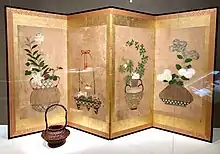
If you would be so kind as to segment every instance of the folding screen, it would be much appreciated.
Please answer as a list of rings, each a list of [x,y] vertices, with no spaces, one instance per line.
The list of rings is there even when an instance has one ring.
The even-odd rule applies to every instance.
[[[165,129],[209,141],[211,141],[212,95],[202,97],[198,91],[207,87],[213,79],[215,41],[216,9],[211,9],[158,16],[144,14],[110,8],[65,16],[11,8],[7,8],[7,26],[9,89],[9,128],[10,132],[9,137],[14,137],[38,131],[44,129],[44,111],[48,105],[56,103],[62,104],[68,108],[68,125],[110,139],[143,129],[154,127]],[[63,123],[63,111],[54,108],[50,113],[50,123]]]

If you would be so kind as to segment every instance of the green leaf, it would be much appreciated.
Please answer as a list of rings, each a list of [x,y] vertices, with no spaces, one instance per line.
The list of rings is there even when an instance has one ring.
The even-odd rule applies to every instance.
[[[173,84],[177,81],[174,79],[170,81],[169,80],[169,84]]]
[[[42,70],[43,70],[48,67],[48,65],[44,65],[46,66],[43,66]]]
[[[36,66],[39,67],[39,66],[34,60],[30,59],[27,60],[30,62],[31,62],[31,64]]]
[[[176,65],[177,70],[180,70],[182,68],[181,65],[177,64]]]
[[[35,71],[40,72],[40,70],[36,68],[32,68],[32,71]]]
[[[183,80],[189,80],[189,79],[183,76],[180,78]]]
[[[172,73],[172,79],[179,78],[179,76],[174,73],[173,75]]]
[[[30,54],[31,54],[31,51],[28,49],[23,49]]]
[[[49,76],[49,79],[53,80],[53,76]]]
[[[57,80],[57,76],[53,76],[53,80],[56,81]]]
[[[31,75],[31,71],[25,70],[25,75]]]
[[[39,58],[38,61],[41,62],[41,60],[44,58]]]
[[[25,63],[26,66],[30,66],[30,63],[28,62]]]
[[[182,86],[183,86],[183,82],[181,81],[177,81],[176,84]]]
[[[38,50],[37,50],[33,53],[34,56],[37,52],[38,54]]]
[[[131,75],[126,75],[128,76],[124,76],[126,77],[124,78],[126,83],[129,83],[132,77]]]
[[[37,47],[39,45],[33,45],[31,49],[33,49]]]
[[[35,58],[37,60],[41,55],[42,54],[38,54]]]
[[[178,55],[176,56],[180,59],[183,59],[182,55]]]
[[[36,41],[34,40],[29,43],[32,44]]]
[[[120,65],[119,67],[119,71],[120,73],[124,73],[125,71],[125,69],[123,65]]]
[[[49,68],[46,68],[43,73],[43,75],[48,73]]]
[[[41,61],[39,65],[39,67],[43,67],[44,65],[44,61]]]
[[[186,66],[188,69],[192,68],[192,65],[188,65]]]
[[[30,58],[35,59],[35,57],[30,54],[27,54]]]
[[[185,61],[185,63],[188,63],[192,61],[192,59],[191,58],[187,58]]]

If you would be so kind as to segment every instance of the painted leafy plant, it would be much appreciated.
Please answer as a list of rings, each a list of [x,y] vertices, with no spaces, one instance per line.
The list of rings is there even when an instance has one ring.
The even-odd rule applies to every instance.
[[[195,71],[192,66],[192,61],[194,60],[198,60],[200,56],[199,57],[199,53],[194,50],[187,50],[187,42],[182,40],[176,39],[174,40],[173,40],[172,44],[170,47],[170,51],[172,52],[176,52],[177,56],[178,59],[182,61],[182,63],[178,63],[175,65],[175,69],[176,67],[178,73],[170,73],[172,72],[168,69],[165,69],[163,73],[158,75],[157,78],[157,80],[165,82],[169,84],[175,84],[183,86],[184,85],[184,81],[190,80],[190,77],[191,79],[194,74],[195,76]]]
[[[31,37],[27,37],[25,41],[25,46],[24,50],[26,51],[27,59],[26,63],[25,64],[27,68],[24,73],[25,75],[30,76],[28,75],[32,76],[32,77],[37,84],[41,85],[41,81],[44,80],[52,80],[56,81],[58,77],[55,73],[58,70],[63,69],[62,67],[52,68],[46,63],[42,55],[39,51],[39,46],[40,44],[43,40],[43,36],[36,35],[35,39],[34,39]]]
[[[148,56],[144,55],[146,54],[146,50],[143,44],[141,44],[138,42],[132,39],[132,40],[126,42],[126,46],[128,46],[130,47],[134,45],[136,50],[138,51],[141,59],[142,60],[138,62],[137,67],[134,66],[134,64],[133,60],[129,59],[122,58],[122,63],[118,68],[120,73],[124,73],[128,74],[124,77],[125,82],[128,83],[129,83],[131,79],[140,79],[144,76],[145,70],[145,64],[146,64],[148,60]]]

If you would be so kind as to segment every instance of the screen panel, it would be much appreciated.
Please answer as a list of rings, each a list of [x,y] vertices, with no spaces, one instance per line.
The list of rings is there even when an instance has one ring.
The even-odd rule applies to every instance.
[[[66,106],[66,85],[67,79],[65,71],[67,65],[66,55],[67,57],[66,42],[67,44],[66,29],[67,21],[65,16],[37,12],[11,8],[7,8],[7,22],[8,64],[9,106],[9,138],[39,131],[45,129],[44,118],[44,111],[50,104],[58,103]],[[51,124],[64,123],[64,111],[57,108],[55,108],[48,113],[48,119]],[[58,59],[59,63],[56,63]]]
[[[109,75],[108,61],[109,55],[107,46],[108,38],[107,30],[109,25],[108,24],[108,10],[99,11],[91,12],[68,16],[68,93],[69,125],[76,128],[107,138],[109,138],[109,100],[109,95],[108,90],[111,86],[108,79]]]
[[[111,137],[113,138],[117,137],[144,129],[152,127],[153,119],[152,109],[153,103],[153,93],[154,89],[152,88],[154,83],[153,81],[154,63],[154,42],[155,36],[154,17],[152,16],[139,14],[125,11],[113,10],[112,12],[113,26],[112,30],[113,34],[113,47],[114,53],[113,60],[114,58],[113,65],[114,85],[113,89],[114,93],[114,100],[112,101],[111,114],[112,118],[111,133]]]
[[[210,10],[205,10],[182,13],[160,16],[156,18],[156,28],[155,65],[155,81],[154,122],[154,126],[170,130],[206,140],[211,140],[212,98],[212,90],[206,88],[213,80],[214,64],[215,42],[216,14],[216,9],[208,9]]]

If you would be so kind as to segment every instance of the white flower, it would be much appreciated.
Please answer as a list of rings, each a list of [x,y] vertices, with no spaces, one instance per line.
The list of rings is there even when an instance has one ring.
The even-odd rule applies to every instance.
[[[91,88],[91,86],[90,85],[86,85],[85,88],[86,90],[90,90]]]
[[[122,65],[125,67],[123,68],[127,68],[127,64]]]
[[[35,40],[37,44],[41,44],[44,40],[44,38],[43,34],[39,33],[37,33],[34,40]]]
[[[77,97],[84,96],[86,97],[87,96],[87,92],[84,92],[80,91],[79,93],[78,91]]]
[[[33,78],[32,82],[37,85],[40,86],[44,85],[42,83],[42,79],[43,81],[44,77],[42,77],[41,72],[35,72],[33,73],[32,74],[32,78]]]
[[[139,74],[134,72],[132,75],[132,79],[140,79],[140,75]]]
[[[80,92],[82,91],[78,92],[77,96],[80,97],[80,96],[84,96],[84,92]]]
[[[173,79],[172,78],[171,71],[169,69],[165,69],[163,73],[162,74],[158,74],[157,76],[157,80],[160,81],[164,81],[165,80],[169,82],[169,81]]]
[[[193,75],[195,75],[195,70],[193,68],[187,69],[182,68],[182,70],[181,68],[178,72],[181,76],[185,76],[184,77],[189,79],[192,78]]]

